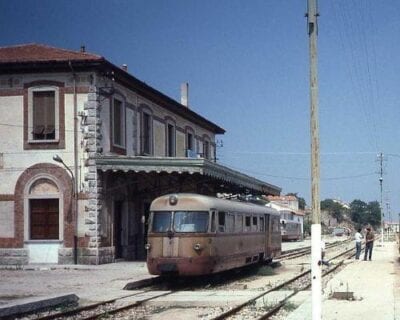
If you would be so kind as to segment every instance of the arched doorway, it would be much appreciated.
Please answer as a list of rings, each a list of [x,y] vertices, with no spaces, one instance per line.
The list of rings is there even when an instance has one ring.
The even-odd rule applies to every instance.
[[[59,188],[58,183],[51,175],[41,174],[32,178],[30,182],[26,184],[24,195],[24,239],[25,245],[29,250],[29,263],[58,263],[58,253],[59,249],[62,244],[64,236],[63,232],[64,228],[63,201],[63,195]]]

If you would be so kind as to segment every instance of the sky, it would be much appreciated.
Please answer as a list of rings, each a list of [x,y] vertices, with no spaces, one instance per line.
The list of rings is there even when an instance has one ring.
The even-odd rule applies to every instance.
[[[310,131],[309,54],[306,18],[307,0],[224,0],[214,1],[176,0],[88,1],[0,0],[0,46],[35,43],[76,50],[83,44],[88,52],[99,54],[116,65],[127,64],[131,74],[174,99],[180,102],[180,83],[189,82],[189,104],[191,109],[225,129],[226,133],[216,138],[223,143],[217,150],[217,162],[282,188],[282,195],[293,191],[311,203],[310,168]],[[348,202],[358,199],[367,202],[381,200],[378,154],[383,153],[383,206],[387,217],[396,220],[400,209],[400,150],[399,146],[400,100],[400,0],[319,0],[318,41],[318,68],[320,147],[320,199],[333,198]]]

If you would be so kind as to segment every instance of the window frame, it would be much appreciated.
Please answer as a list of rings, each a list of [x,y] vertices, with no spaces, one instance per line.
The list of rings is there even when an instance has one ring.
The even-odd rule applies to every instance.
[[[24,150],[44,150],[65,149],[65,143],[65,84],[62,82],[46,80],[31,81],[33,82],[24,83],[23,96],[23,128],[24,126],[23,135],[23,146]],[[55,139],[47,140],[32,140],[33,135],[32,133],[33,125],[33,91],[49,91],[51,90],[56,91],[55,96]]]

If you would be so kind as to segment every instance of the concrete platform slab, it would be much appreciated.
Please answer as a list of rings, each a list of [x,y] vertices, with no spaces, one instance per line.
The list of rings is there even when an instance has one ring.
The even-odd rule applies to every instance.
[[[75,294],[68,294],[64,295],[57,295],[45,297],[41,297],[24,299],[19,299],[11,302],[0,307],[0,318],[4,318],[11,317],[18,314],[30,313],[49,308],[60,306],[65,306],[70,305],[77,304],[79,299]]]
[[[397,243],[385,243],[385,247],[374,247],[373,261],[351,260],[344,269],[328,282],[322,298],[322,319],[326,320],[343,319],[374,319],[387,320],[400,319],[400,292],[399,288],[400,266],[398,255]],[[312,305],[311,296],[309,295],[303,304],[287,317],[288,320],[304,320],[312,318]],[[332,298],[334,292],[352,292],[354,296],[354,300],[340,300]]]

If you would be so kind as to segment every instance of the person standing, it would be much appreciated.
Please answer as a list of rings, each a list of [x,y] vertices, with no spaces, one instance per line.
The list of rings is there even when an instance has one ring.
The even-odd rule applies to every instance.
[[[355,259],[359,260],[359,259],[361,252],[361,244],[363,237],[361,233],[361,228],[358,228],[357,233],[356,231],[355,236],[356,252]]]
[[[371,261],[372,253],[374,238],[374,234],[369,226],[367,229],[367,232],[365,236],[365,248],[364,261],[368,260],[367,259],[367,254],[370,262]]]
[[[323,258],[325,258],[325,249],[326,251],[325,241],[321,240],[321,264],[322,264],[329,267],[329,261],[327,261]]]

